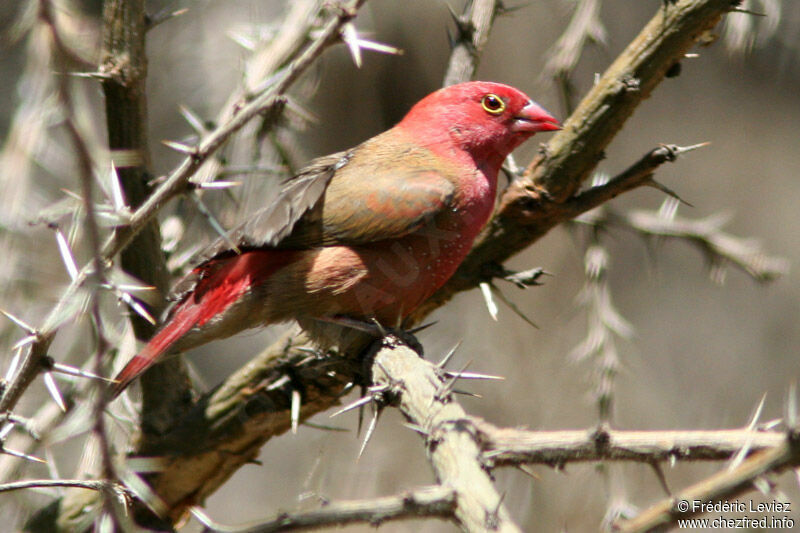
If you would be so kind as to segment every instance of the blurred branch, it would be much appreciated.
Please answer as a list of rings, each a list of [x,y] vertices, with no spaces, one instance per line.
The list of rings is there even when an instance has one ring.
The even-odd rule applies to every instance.
[[[625,339],[632,337],[633,328],[615,308],[608,281],[608,274],[610,259],[609,253],[595,237],[584,255],[584,265],[585,283],[578,298],[579,304],[587,315],[588,329],[586,337],[571,353],[571,358],[576,361],[590,361],[592,365],[592,394],[597,405],[600,425],[606,427],[612,424],[615,379],[622,365],[616,343],[618,337]]]
[[[147,66],[145,43],[147,24],[144,0],[105,0],[103,12],[103,47],[98,71],[105,98],[105,109],[109,148],[113,154],[134,154],[124,162],[116,162],[115,168],[125,199],[132,209],[139,208],[152,192],[148,183],[152,176],[148,133],[146,88]],[[142,378],[141,438],[145,440],[171,426],[182,416],[188,406],[190,383],[186,366],[182,358],[175,356],[156,366]],[[120,265],[124,271],[158,290],[151,302],[152,315],[159,316],[164,307],[169,288],[170,278],[162,250],[160,229],[156,219],[142,224],[140,230],[120,252]],[[136,338],[145,342],[155,333],[155,326],[134,312],[130,317]],[[104,253],[105,259],[111,259],[114,254]]]
[[[215,123],[224,124],[231,120],[247,102],[258,95],[268,81],[268,77],[273,75],[299,54],[310,39],[310,34],[316,24],[316,17],[323,5],[322,0],[304,0],[291,3],[288,12],[280,26],[281,30],[271,40],[259,42],[260,46],[252,54],[245,64],[243,83],[229,96]],[[208,158],[193,176],[193,182],[204,183],[214,180],[222,169],[222,160],[218,157]],[[251,123],[250,128],[263,128]]]
[[[456,496],[453,490],[438,486],[429,486],[403,492],[399,495],[368,499],[324,503],[324,507],[317,510],[295,513],[282,513],[272,520],[246,527],[235,527],[207,526],[204,531],[214,533],[266,533],[314,529],[325,526],[343,525],[357,523],[367,523],[374,528],[390,520],[429,517],[451,518],[456,504]]]
[[[543,76],[553,78],[558,85],[563,106],[567,113],[572,113],[573,109],[572,95],[573,89],[570,78],[580,58],[587,40],[602,43],[606,42],[606,31],[600,19],[601,0],[578,0],[572,18],[559,39],[547,54],[549,58],[544,69]]]
[[[758,242],[752,239],[737,237],[721,230],[729,217],[720,215],[694,220],[678,217],[666,218],[658,213],[641,210],[634,210],[621,217],[623,224],[643,235],[684,240],[694,245],[704,253],[711,264],[716,266],[729,263],[744,271],[758,281],[770,281],[785,274],[790,266],[788,260],[782,257],[770,256],[764,252]]]
[[[36,480],[30,480],[8,483],[0,485],[0,493],[37,488],[78,488],[97,491],[104,490],[108,484],[106,480],[74,480],[62,479],[58,480],[44,479],[38,479]]]
[[[481,53],[488,39],[494,18],[502,9],[502,2],[495,0],[468,0],[465,5],[463,14],[459,16],[451,12],[456,25],[456,36],[451,38],[452,48],[447,69],[444,79],[443,86],[453,85],[473,79]]]
[[[471,532],[497,531],[510,532],[520,530],[512,521],[503,503],[503,497],[496,489],[489,474],[480,460],[480,439],[478,431],[461,406],[455,400],[452,392],[455,378],[446,379],[438,367],[424,360],[413,350],[391,338],[387,338],[375,356],[372,366],[372,381],[375,386],[387,388],[385,395],[423,435],[428,455],[438,482],[445,487],[452,488],[457,494],[455,515],[463,530]]]
[[[58,85],[60,102],[65,112],[65,124],[78,161],[79,180],[84,212],[84,224],[91,256],[91,270],[88,277],[91,287],[89,307],[94,333],[95,348],[92,363],[95,376],[103,376],[109,345],[105,336],[99,300],[101,288],[107,285],[106,267],[100,253],[101,243],[100,230],[97,222],[94,199],[94,164],[87,144],[77,122],[69,82],[66,76],[60,75]],[[110,446],[104,418],[104,411],[107,401],[105,393],[106,385],[99,380],[96,384],[98,393],[94,399],[92,432],[99,449],[101,461],[101,471],[99,475],[104,483],[99,492],[102,497],[103,513],[110,518],[115,528],[119,528],[119,520],[113,501],[115,497],[110,485],[117,482],[117,478],[112,459]],[[57,49],[54,56],[63,60],[65,56],[61,47],[58,29],[53,21],[50,2],[46,0],[41,3],[40,14],[52,31],[54,45]]]
[[[338,41],[341,28],[355,16],[357,11],[366,0],[352,0],[345,4],[338,6],[320,34],[301,54],[289,64],[275,83],[266,88],[256,97],[246,105],[228,122],[215,129],[195,147],[189,147],[189,155],[166,177],[164,181],[131,216],[127,224],[118,227],[105,243],[102,250],[102,257],[106,261],[112,258],[131,242],[134,237],[151,221],[166,202],[189,188],[189,178],[228,138],[250,120],[262,114],[276,117],[285,103],[284,93],[324,50]],[[12,410],[26,388],[39,372],[40,364],[58,328],[46,325],[55,322],[66,300],[83,284],[92,267],[88,264],[80,272],[60,302],[45,320],[46,326],[36,332],[36,341],[31,344],[28,354],[16,375],[0,400],[0,413]]]
[[[750,491],[759,486],[759,480],[763,480],[764,476],[800,466],[800,440],[796,431],[789,431],[779,446],[755,454],[733,469],[725,470],[681,491],[670,498],[642,512],[635,518],[614,524],[614,530],[631,533],[665,529],[679,519],[688,518],[702,512],[702,508],[695,507],[692,503],[698,501],[705,502],[723,500]],[[685,510],[681,508],[684,503],[688,503]]]
[[[523,178],[512,183],[502,196],[493,218],[469,255],[449,281],[415,311],[414,318],[418,320],[442,305],[458,292],[475,288],[484,278],[485,264],[500,263],[534,243],[556,225],[575,215],[569,212],[569,201],[603,156],[603,151],[638,105],[647,98],[664,77],[668,69],[682,58],[705,30],[713,28],[732,7],[730,0],[683,0],[666,8],[658,7],[654,17],[611,65],[564,124],[564,129],[552,137],[529,166]]]
[[[787,273],[789,269],[789,262],[785,257],[767,255],[757,240],[750,238],[744,238],[729,234],[722,230],[730,217],[723,214],[714,215],[701,219],[689,219],[677,216],[678,202],[671,197],[664,202],[661,208],[655,211],[645,210],[632,210],[623,214],[611,209],[596,210],[574,220],[578,223],[586,224],[596,228],[616,226],[633,231],[646,238],[671,239],[685,241],[699,249],[712,267],[712,275],[716,281],[722,281],[723,267],[727,264],[731,264],[748,274],[757,281],[764,282],[770,281]]]
[[[332,15],[318,36],[304,49],[300,55],[291,61],[272,84],[268,85],[238,110],[230,120],[214,129],[194,147],[184,147],[188,155],[165,179],[162,184],[132,216],[128,224],[118,229],[104,247],[104,255],[111,256],[127,244],[146,222],[152,219],[165,202],[189,188],[189,180],[201,165],[235,133],[252,119],[260,115],[265,115],[273,120],[277,119],[286,102],[285,92],[314,61],[329,47],[338,42],[342,27],[355,17],[359,8],[364,4],[366,0],[350,0],[349,2],[337,5]]]

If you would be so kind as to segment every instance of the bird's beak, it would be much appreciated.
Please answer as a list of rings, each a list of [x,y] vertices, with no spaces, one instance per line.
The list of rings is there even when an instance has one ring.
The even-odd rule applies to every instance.
[[[546,131],[553,131],[562,129],[560,123],[547,111],[533,101],[529,101],[519,112],[513,119],[511,129],[515,132],[525,132],[532,133]]]

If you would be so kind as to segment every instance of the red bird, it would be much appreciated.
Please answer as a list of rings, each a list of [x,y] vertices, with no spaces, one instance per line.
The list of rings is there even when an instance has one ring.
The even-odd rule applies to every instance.
[[[490,216],[494,207],[498,172],[508,154],[536,132],[561,129],[556,120],[521,91],[506,85],[488,82],[468,82],[438,90],[418,102],[396,126],[350,150],[319,158],[285,183],[276,202],[259,211],[232,232],[230,240],[214,243],[200,264],[177,285],[178,299],[161,329],[117,376],[116,394],[168,352],[178,352],[258,326],[295,320],[318,341],[330,344],[341,332],[341,323],[375,321],[387,327],[401,325],[404,318],[448,280],[470,249],[473,241]],[[225,244],[234,241],[238,251]]]

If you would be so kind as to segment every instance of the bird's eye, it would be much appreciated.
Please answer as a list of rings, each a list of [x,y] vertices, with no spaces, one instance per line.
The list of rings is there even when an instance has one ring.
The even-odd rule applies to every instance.
[[[489,113],[494,115],[498,115],[503,113],[506,107],[505,102],[501,98],[494,94],[487,94],[482,98],[481,103],[483,109]]]

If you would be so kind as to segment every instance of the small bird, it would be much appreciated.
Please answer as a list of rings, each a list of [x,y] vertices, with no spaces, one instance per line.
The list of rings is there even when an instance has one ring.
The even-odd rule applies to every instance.
[[[252,215],[229,234],[208,247],[203,260],[175,286],[175,300],[162,327],[142,350],[116,375],[115,395],[167,353],[178,352],[255,327],[295,320],[318,342],[329,345],[336,342],[344,328],[359,322],[388,327],[401,326],[403,319],[447,281],[460,264],[494,209],[498,173],[507,155],[536,132],[560,130],[559,122],[522,92],[508,85],[490,82],[467,82],[438,90],[418,102],[397,125],[351,149],[316,159],[284,184],[275,202]]]

